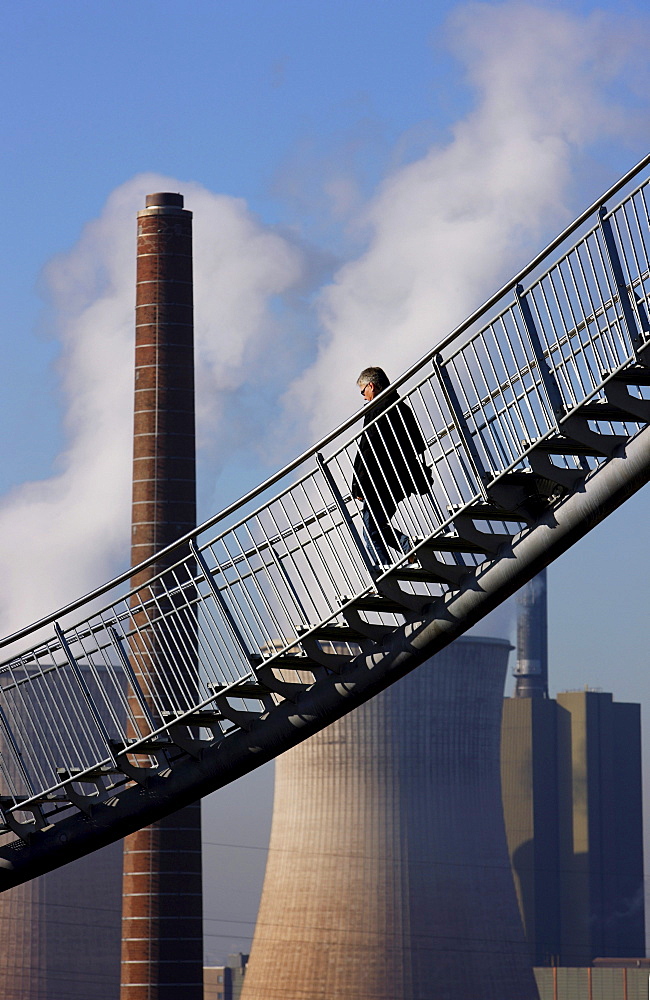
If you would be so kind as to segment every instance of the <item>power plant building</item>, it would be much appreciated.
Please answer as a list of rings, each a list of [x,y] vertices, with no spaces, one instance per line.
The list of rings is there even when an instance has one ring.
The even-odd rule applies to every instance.
[[[228,956],[228,960],[224,966],[205,966],[204,971],[204,991],[203,1000],[240,1000],[247,964],[249,955],[240,953],[233,953]]]
[[[510,857],[531,960],[535,966],[586,967],[598,958],[634,958],[645,956],[643,869],[640,705],[614,702],[612,694],[588,690],[562,693],[555,699],[549,699],[546,630],[546,576],[545,571],[520,591],[514,697],[504,700],[502,739],[502,778],[504,810]]]
[[[532,962],[536,965],[588,966],[598,957],[628,958],[645,956],[642,819],[640,705],[616,703],[610,693],[583,691],[561,693],[554,699],[511,698],[504,702],[502,767],[504,809],[512,867]]]

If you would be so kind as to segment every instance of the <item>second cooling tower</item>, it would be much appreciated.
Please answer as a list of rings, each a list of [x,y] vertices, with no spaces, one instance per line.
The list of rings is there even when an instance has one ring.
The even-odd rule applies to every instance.
[[[497,639],[462,638],[384,693],[278,759],[272,833],[264,888],[242,1000],[311,997],[370,1000],[530,1000],[538,997],[525,949],[504,834],[499,781],[500,718],[509,643]]]

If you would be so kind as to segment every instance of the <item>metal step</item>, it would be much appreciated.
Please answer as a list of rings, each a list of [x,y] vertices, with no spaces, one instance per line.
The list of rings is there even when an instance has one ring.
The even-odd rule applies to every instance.
[[[440,582],[431,573],[423,567],[410,566],[393,567],[385,576],[375,580],[375,585],[378,591],[394,603],[402,605],[405,609],[419,613],[427,606],[437,599],[437,595],[415,593],[404,591],[400,585],[400,581],[415,584],[436,584]]]
[[[471,543],[475,552],[481,552],[486,555],[495,555],[502,544],[508,544],[518,531],[510,533],[484,531],[478,528],[474,522],[478,517],[469,511],[454,518],[454,526],[461,537]]]
[[[27,796],[18,796],[16,797],[8,795],[0,795],[0,809],[5,810],[16,807],[19,807],[21,803],[27,799]]]
[[[246,731],[250,729],[251,725],[271,709],[274,704],[270,690],[266,687],[254,681],[245,681],[239,684],[222,688],[213,684],[207,684],[208,689],[215,694],[214,700],[221,716]],[[229,699],[249,699],[261,702],[262,706],[262,711],[251,711],[244,708],[240,709],[232,706]]]
[[[578,456],[607,457],[608,452],[605,448],[604,443],[590,444],[578,441],[574,438],[570,438],[564,435],[553,435],[538,442],[530,454],[539,453],[545,453],[551,455],[567,455]]]
[[[584,446],[595,449],[594,453],[603,455],[610,458],[619,446],[626,444],[627,434],[603,433],[592,430],[588,424],[588,419],[583,415],[581,410],[560,421],[560,429],[563,435],[578,442]]]
[[[472,542],[470,539],[462,537],[458,534],[441,534],[434,537],[427,541],[427,546],[432,550],[437,552],[485,554],[486,551],[482,544]]]
[[[64,804],[69,802],[68,796],[63,791],[47,792],[31,797],[16,801],[10,796],[0,796],[0,806],[4,813],[11,809],[22,810],[33,813],[40,812],[40,805],[58,804]]]
[[[354,644],[360,644],[366,638],[352,627],[328,623],[326,623],[319,627],[312,633],[312,637],[318,641],[329,642],[336,642]]]
[[[633,365],[613,375],[610,382],[616,382],[626,385],[635,385],[641,387],[650,387],[650,368],[645,365],[637,366]],[[603,372],[603,378],[607,378],[609,373]]]
[[[377,593],[360,597],[342,609],[342,614],[350,627],[373,641],[381,642],[383,638],[397,627],[395,623],[369,622],[361,617],[360,611],[367,611],[379,613],[404,616],[406,612],[404,606]]]
[[[483,520],[526,523],[527,518],[519,510],[507,510],[495,504],[477,502],[465,509],[464,513],[478,520]]]
[[[278,660],[268,665],[263,664],[259,665],[255,668],[261,682],[271,691],[286,700],[295,701],[301,693],[311,687],[315,680],[302,682],[298,681],[285,681],[277,677],[274,673],[274,668],[281,669],[278,665]]]
[[[29,804],[18,803],[14,805],[12,798],[10,808],[3,810],[5,824],[19,839],[29,843],[33,834],[40,832],[45,832],[53,828],[53,825],[44,814],[38,803],[33,798]],[[13,809],[29,813],[33,816],[33,820],[25,821],[20,820]]]
[[[126,745],[123,741],[111,740],[110,745],[113,751],[119,758],[119,764],[125,776],[146,788],[150,776],[171,773],[170,762],[168,751],[173,749],[178,751],[178,746],[170,740],[162,742],[154,742],[158,738],[153,738],[144,745],[132,746],[138,741],[134,740]],[[157,763],[154,767],[141,766],[128,760],[127,754],[137,757],[153,757]]]
[[[204,709],[192,712],[192,714],[179,719],[173,718],[169,720],[169,725],[178,725],[209,728],[218,723],[222,717],[220,712],[214,710]],[[164,716],[169,713],[163,713]]]
[[[537,475],[558,484],[561,489],[571,492],[579,482],[583,480],[590,470],[581,468],[569,468],[555,465],[551,460],[548,452],[541,450],[533,450],[527,457],[530,466]]]
[[[464,562],[446,563],[437,558],[437,550],[427,544],[418,548],[416,554],[422,569],[428,573],[432,581],[445,584],[453,588],[459,586],[462,579],[476,570],[474,564],[465,564]]]
[[[650,369],[644,367],[640,369],[629,369],[617,374],[604,385],[604,391],[609,403],[625,411],[631,417],[644,423],[650,423],[650,400],[631,395],[628,388],[632,386],[645,387],[650,387]]]
[[[116,754],[124,753],[128,753],[139,756],[155,756],[155,752],[174,748],[175,744],[171,739],[157,736],[152,736],[143,740],[139,739],[135,739],[126,742],[119,740],[110,740],[111,747]]]
[[[246,681],[234,686],[228,686],[227,692],[231,697],[248,698],[263,700],[268,694],[268,690],[261,684],[254,681]],[[216,685],[208,684],[208,690],[215,693],[215,695],[220,694],[222,690],[227,690]]]
[[[351,606],[358,610],[376,611],[384,613],[403,614],[404,612],[403,606],[391,601],[379,593],[371,593],[355,599]]]
[[[523,521],[529,524],[535,523],[558,497],[566,492],[565,487],[541,475],[538,475],[532,470],[512,472],[502,476],[497,481],[487,486],[487,494],[499,510],[509,511],[515,516],[520,516]]]
[[[309,658],[333,671],[337,672],[355,656],[356,652],[345,652],[329,651],[323,648],[320,643],[346,643],[363,648],[369,641],[367,637],[350,627],[326,623],[315,632],[305,636],[298,635],[300,644]]]
[[[581,405],[578,412],[581,416],[588,420],[613,423],[630,423],[630,414],[612,401],[608,399],[603,401],[597,400]]]
[[[318,674],[323,674],[324,672],[322,665],[315,662],[305,655],[293,654],[287,654],[280,656],[269,662],[269,666],[275,669],[298,670],[306,670]],[[268,661],[264,660],[260,660],[255,669],[261,666],[265,666]]]
[[[176,746],[193,757],[198,758],[203,747],[213,742],[216,735],[221,736],[223,731],[220,724],[224,721],[224,716],[221,710],[203,708],[181,718],[177,718],[171,713],[162,713],[163,719],[167,724],[167,731],[170,738]],[[204,740],[187,729],[197,729],[206,728],[212,732],[212,739]]]
[[[216,697],[216,703],[223,717],[223,721],[231,722],[240,728],[245,731],[249,731],[253,723],[257,721],[264,716],[268,712],[270,705],[266,705],[258,712],[235,708],[227,700],[228,696],[224,694]],[[267,698],[270,698],[270,692],[267,691]]]
[[[83,778],[78,778],[82,782],[92,782],[97,779],[116,774],[122,774],[121,768],[114,764],[108,764],[95,767],[90,770],[79,768],[74,768],[56,767],[56,775],[63,781],[74,779],[83,773]]]

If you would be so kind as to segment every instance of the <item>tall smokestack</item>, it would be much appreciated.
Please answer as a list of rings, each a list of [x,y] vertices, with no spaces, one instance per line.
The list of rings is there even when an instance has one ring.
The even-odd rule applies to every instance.
[[[192,213],[184,209],[182,195],[160,192],[146,197],[146,208],[138,213],[132,538],[132,565],[138,564],[193,528],[196,523],[192,252]],[[121,1000],[202,1000],[203,986],[200,802],[124,839]],[[165,567],[161,559],[133,578],[133,585],[144,583]],[[148,652],[151,661],[156,655],[155,640]],[[146,673],[146,663],[141,656],[138,669]]]
[[[514,673],[516,679],[514,697],[548,697],[547,581],[545,568],[519,591],[517,598],[518,611],[517,622],[517,659]]]

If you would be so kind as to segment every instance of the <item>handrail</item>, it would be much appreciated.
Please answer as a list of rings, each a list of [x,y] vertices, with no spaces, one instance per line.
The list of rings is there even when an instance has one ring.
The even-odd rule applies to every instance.
[[[604,214],[600,198],[525,268],[372,402],[247,494],[164,549],[73,602],[0,641],[4,649],[30,637],[32,646],[0,663],[0,699],[9,770],[3,775],[17,806],[28,786],[34,803],[59,784],[58,773],[89,773],[121,745],[144,748],[153,737],[220,697],[216,693],[260,673],[261,691],[275,671],[302,669],[292,656],[298,644],[316,664],[325,654],[322,643],[341,644],[330,663],[334,670],[351,654],[364,623],[358,612],[371,592],[398,594],[408,608],[429,604],[498,549],[506,535],[499,527],[500,497],[523,482],[511,473],[527,473],[525,488],[534,494],[555,474],[561,489],[594,470],[622,437],[600,438],[586,423],[612,411],[628,435],[643,423],[648,404],[646,389],[622,412],[605,405],[608,382],[650,350],[646,317],[650,300],[650,176],[640,174],[650,163],[650,154],[606,193],[609,199],[634,177],[638,183]],[[413,576],[406,563],[419,556],[437,571]],[[603,402],[586,417],[575,416],[595,398]],[[231,706],[235,728],[247,720]],[[370,636],[378,628],[367,620]]]
[[[272,487],[350,427],[359,419],[361,408],[326,435],[316,444],[307,449],[263,482],[207,520],[158,552],[77,599],[23,628],[0,640],[0,648],[4,648],[70,614],[84,605],[93,602],[105,594],[185,545],[199,534],[207,530]],[[458,338],[541,263],[585,222],[601,205],[616,194],[636,177],[650,162],[650,153],[643,158],[585,210],[523,268],[463,321],[445,338],[391,384],[392,389],[397,389],[435,356]]]

